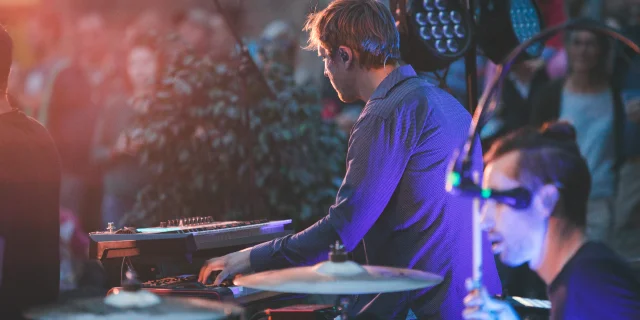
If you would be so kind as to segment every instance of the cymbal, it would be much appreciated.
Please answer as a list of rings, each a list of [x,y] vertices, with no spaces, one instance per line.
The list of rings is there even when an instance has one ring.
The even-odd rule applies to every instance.
[[[233,305],[209,300],[190,298],[177,298],[159,297],[146,291],[129,292],[123,291],[117,294],[113,294],[105,298],[79,299],[66,303],[36,308],[27,312],[25,316],[29,319],[53,320],[64,319],[82,320],[86,319],[99,320],[107,319],[112,320],[174,319],[199,320],[242,319],[243,312],[241,308]]]
[[[362,266],[352,261],[338,262],[327,261],[308,267],[302,267],[263,272],[240,277],[233,281],[235,285],[269,291],[306,294],[318,294],[341,295],[383,293],[415,290],[437,285],[443,280],[441,276],[417,270],[375,266]]]

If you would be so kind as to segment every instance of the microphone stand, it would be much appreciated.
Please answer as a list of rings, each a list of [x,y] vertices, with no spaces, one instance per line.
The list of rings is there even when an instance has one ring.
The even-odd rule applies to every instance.
[[[474,196],[472,204],[472,242],[473,246],[472,257],[472,278],[468,280],[471,284],[470,287],[474,289],[480,289],[482,286],[482,266],[483,262],[482,249],[482,232],[480,210],[480,198]],[[470,38],[470,46],[464,57],[467,95],[467,107],[470,113],[473,114],[478,104],[477,54],[477,45],[476,38],[473,34]],[[466,10],[471,17],[472,29],[475,29],[475,0],[466,0]],[[478,185],[481,179],[480,172],[474,171],[472,175],[474,183]]]
[[[246,78],[253,73],[258,76],[258,80],[271,99],[276,100],[276,96],[263,74],[251,56],[248,49],[235,29],[228,14],[222,6],[219,0],[214,0],[214,4],[216,9],[221,16],[228,30],[232,36],[240,53],[240,64],[239,68],[242,85],[241,91],[238,97],[239,99],[238,104],[242,110],[242,121],[246,131],[246,139],[248,147],[246,151],[249,158],[249,184],[248,189],[243,191],[248,195],[244,198],[248,200],[247,206],[251,216],[254,212],[256,202],[255,181],[255,164],[254,159],[251,155],[251,151],[255,143],[255,138],[251,131],[251,119],[249,105],[248,91],[249,85]]]

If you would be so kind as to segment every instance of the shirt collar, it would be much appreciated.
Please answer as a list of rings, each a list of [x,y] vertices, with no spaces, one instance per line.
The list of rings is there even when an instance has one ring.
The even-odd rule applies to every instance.
[[[397,85],[407,79],[418,76],[417,74],[411,65],[407,64],[399,67],[392,71],[379,85],[374,91],[369,100],[370,101],[378,99],[382,99],[386,97],[389,92]]]

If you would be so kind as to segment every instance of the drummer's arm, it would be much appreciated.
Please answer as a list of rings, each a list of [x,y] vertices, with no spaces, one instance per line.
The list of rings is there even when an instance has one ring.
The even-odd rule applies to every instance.
[[[271,241],[254,247],[251,251],[251,268],[256,272],[299,265],[306,265],[325,260],[330,245],[340,239],[348,251],[352,251],[377,220],[392,196],[403,174],[410,157],[417,138],[415,127],[412,122],[413,118],[410,114],[406,114],[406,119],[398,120],[397,109],[386,117],[374,114],[367,114],[356,122],[351,133],[347,155],[347,169],[345,177],[336,197],[336,202],[329,210],[329,214],[312,226],[300,233]]]

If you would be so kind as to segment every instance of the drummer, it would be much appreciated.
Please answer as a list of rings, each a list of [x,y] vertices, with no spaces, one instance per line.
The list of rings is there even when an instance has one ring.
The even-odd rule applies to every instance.
[[[346,174],[336,200],[326,217],[300,233],[265,243],[252,248],[207,261],[201,270],[199,280],[205,282],[214,270],[223,270],[214,281],[219,284],[225,278],[240,274],[312,264],[326,259],[329,246],[339,240],[362,263],[420,270],[438,274],[445,278],[437,287],[412,292],[359,296],[353,308],[384,319],[403,319],[411,308],[420,319],[460,319],[466,292],[465,281],[471,274],[472,200],[450,196],[444,188],[447,165],[455,148],[465,143],[471,116],[452,96],[418,77],[411,65],[400,65],[399,35],[391,12],[383,3],[373,0],[335,0],[325,9],[309,16],[305,27],[310,33],[308,50],[317,50],[325,65],[324,71],[341,100],[348,103],[360,100],[368,102],[351,130],[348,148]],[[491,250],[486,247],[484,276],[492,293],[500,292],[500,285]],[[479,148],[474,155],[480,167],[481,155]]]
[[[604,244],[587,241],[585,235],[587,202],[590,190],[590,175],[585,160],[581,155],[575,140],[575,130],[569,123],[550,123],[540,130],[526,128],[496,142],[486,156],[485,187],[497,190],[508,190],[523,186],[532,192],[532,200],[529,209],[517,210],[492,200],[486,203],[483,216],[483,224],[493,242],[493,250],[506,265],[517,266],[527,263],[547,285],[552,308],[551,319],[618,319],[640,319],[640,284],[628,265]],[[510,320],[519,318],[505,302],[490,299],[486,292],[475,290],[465,300],[466,308],[464,312],[465,319],[491,319]]]

